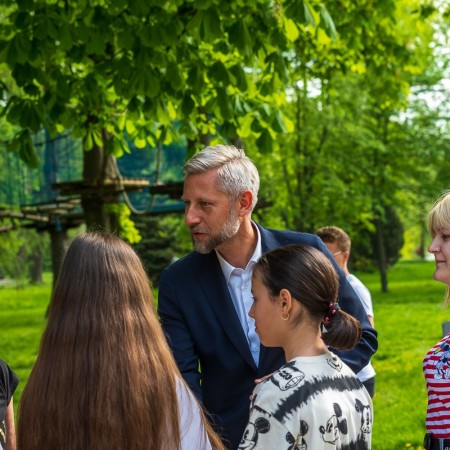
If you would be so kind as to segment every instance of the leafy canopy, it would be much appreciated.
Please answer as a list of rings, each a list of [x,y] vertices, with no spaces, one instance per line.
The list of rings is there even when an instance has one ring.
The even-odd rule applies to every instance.
[[[283,119],[278,107],[285,102],[284,87],[288,79],[287,57],[292,43],[301,32],[301,23],[311,27],[321,26],[332,37],[335,33],[333,21],[324,6],[309,0],[236,0],[224,2],[217,0],[79,0],[75,2],[52,0],[7,0],[0,12],[4,16],[0,22],[0,63],[9,67],[14,83],[0,81],[1,96],[6,102],[2,112],[10,122],[21,127],[11,144],[10,149],[18,152],[24,161],[33,166],[37,164],[30,136],[44,126],[52,134],[71,128],[75,137],[83,137],[85,150],[103,146],[116,157],[129,150],[123,135],[131,136],[136,146],[142,148],[157,141],[168,144],[178,135],[172,125],[176,121],[182,124],[177,131],[193,141],[198,141],[199,136],[218,135],[228,139],[249,134],[260,138],[260,144],[269,149],[277,132],[284,129]]]

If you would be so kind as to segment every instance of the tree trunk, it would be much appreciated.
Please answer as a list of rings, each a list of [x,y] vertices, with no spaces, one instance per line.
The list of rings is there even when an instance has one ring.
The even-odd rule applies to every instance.
[[[54,289],[59,273],[62,262],[68,247],[68,237],[67,230],[58,230],[54,228],[49,231],[51,242],[51,257],[53,277],[53,281],[52,285]]]
[[[420,241],[419,246],[416,251],[417,255],[423,260],[425,259],[425,242],[427,235],[427,230],[423,223],[421,223],[420,226]]]
[[[44,255],[41,252],[30,255],[29,275],[31,283],[38,284],[42,283],[43,281],[44,258]]]
[[[85,221],[88,229],[102,229],[108,231],[118,231],[118,224],[116,214],[108,210],[108,204],[118,204],[118,196],[116,192],[106,190],[104,186],[104,179],[118,180],[118,174],[116,164],[115,157],[106,153],[104,147],[93,146],[95,147],[91,150],[84,152],[83,165],[83,179],[93,187],[89,191],[81,194],[81,201],[84,212]]]
[[[383,293],[388,292],[387,264],[383,233],[383,224],[381,219],[375,219],[376,233],[376,247],[377,259],[378,267],[380,272],[381,290]]]

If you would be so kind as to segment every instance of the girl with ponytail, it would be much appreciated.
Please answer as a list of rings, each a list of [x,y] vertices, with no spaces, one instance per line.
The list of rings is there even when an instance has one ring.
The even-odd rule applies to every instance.
[[[287,363],[258,385],[253,392],[249,421],[238,449],[266,449],[270,448],[291,449],[370,449],[372,426],[372,398],[353,372],[333,353],[332,349],[349,350],[355,347],[360,340],[361,330],[359,322],[353,317],[340,309],[337,302],[339,282],[337,273],[329,259],[320,251],[312,247],[300,245],[292,245],[276,249],[262,256],[253,269],[252,288],[254,302],[249,314],[255,321],[256,331],[265,347],[283,347]]]

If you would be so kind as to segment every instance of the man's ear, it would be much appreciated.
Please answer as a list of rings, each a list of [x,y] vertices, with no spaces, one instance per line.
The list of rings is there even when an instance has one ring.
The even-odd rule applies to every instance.
[[[351,253],[347,250],[348,251],[343,251],[343,258],[346,264],[348,262],[350,254]]]
[[[252,192],[248,190],[247,190],[243,192],[242,192],[239,197],[239,216],[243,216],[247,215],[251,212],[252,208],[253,196]]]

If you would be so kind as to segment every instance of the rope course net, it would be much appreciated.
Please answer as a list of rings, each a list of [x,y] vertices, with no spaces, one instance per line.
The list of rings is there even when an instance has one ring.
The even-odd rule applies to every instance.
[[[67,226],[78,226],[82,221],[82,213],[80,203],[80,187],[83,182],[83,151],[81,141],[73,138],[68,132],[51,138],[44,130],[34,135],[34,143],[40,162],[39,168],[35,169],[30,168],[19,159],[18,155],[7,151],[7,144],[0,141],[0,232],[16,226],[25,226],[37,228],[44,228],[56,218],[64,217],[69,220]],[[182,168],[186,155],[186,145],[176,144],[154,148],[137,149],[133,143],[129,143],[130,151],[117,160],[117,172],[119,179],[121,201],[126,202],[134,214],[157,214],[181,211],[185,208],[179,198],[181,194],[181,185],[183,177]],[[3,223],[5,219],[9,221],[7,225]]]

